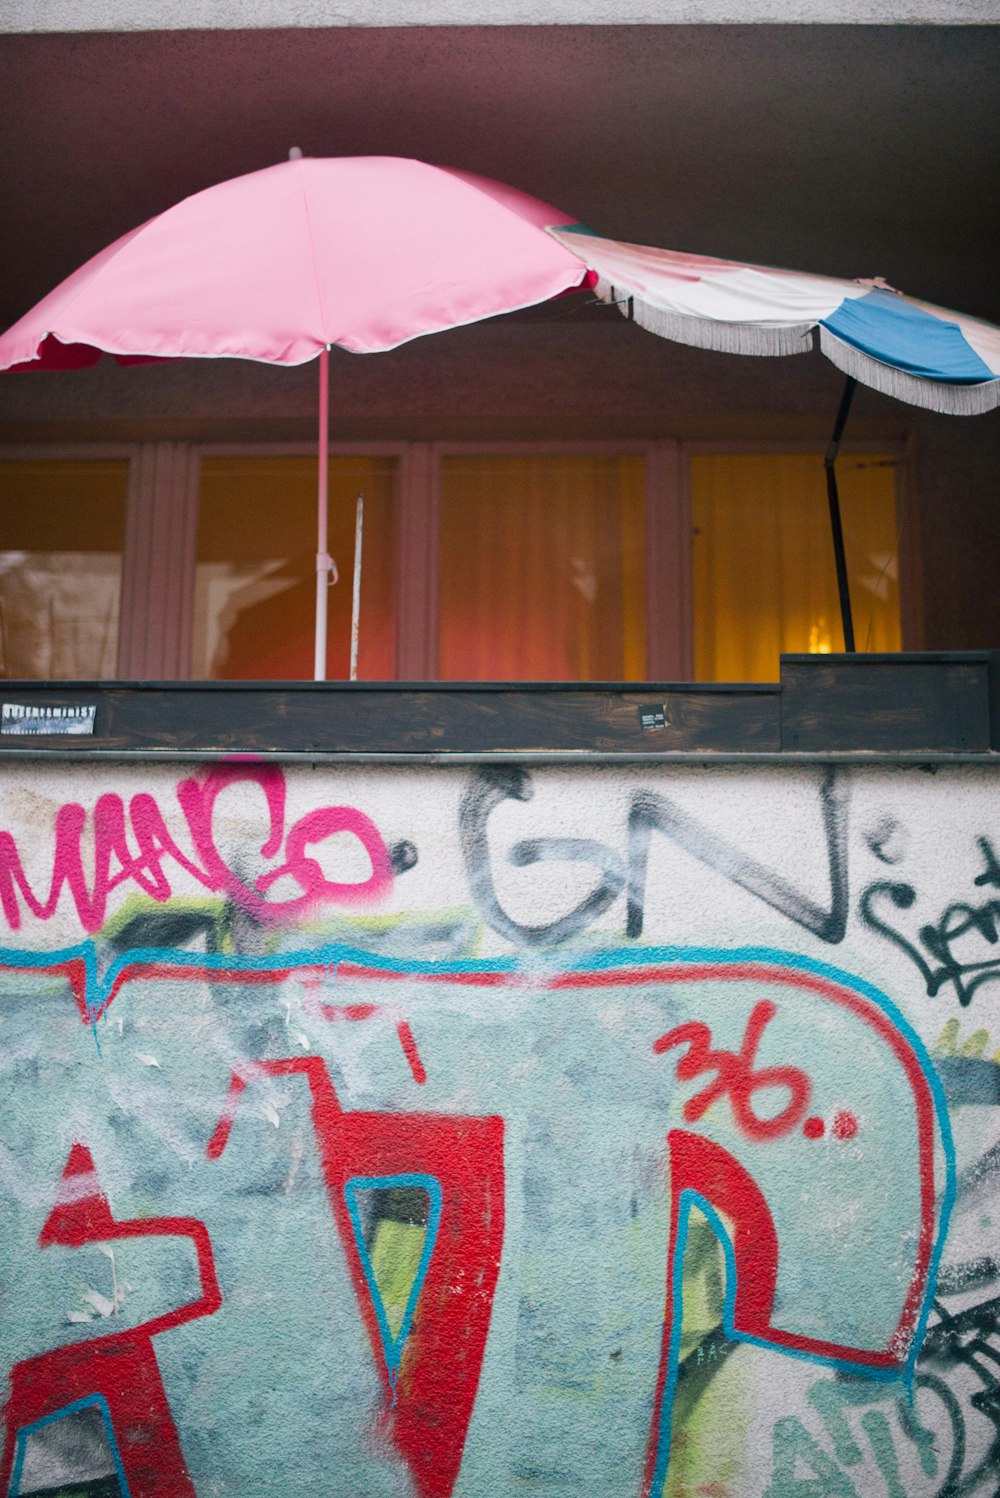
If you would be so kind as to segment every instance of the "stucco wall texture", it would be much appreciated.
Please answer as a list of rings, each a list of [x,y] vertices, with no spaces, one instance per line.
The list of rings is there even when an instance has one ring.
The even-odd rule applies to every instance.
[[[465,1498],[528,1493],[554,1498],[920,1498],[995,1494],[1000,1470],[997,1165],[1000,1158],[1000,805],[989,770],[795,767],[453,768],[264,766],[8,764],[0,782],[0,1375],[5,1379],[0,1492],[126,1494],[133,1498]]]
[[[998,19],[996,0],[645,0],[637,5],[633,0],[484,0],[476,7],[463,0],[348,0],[333,6],[326,0],[173,0],[5,0],[0,10],[0,31],[121,31],[171,29],[239,29],[281,27],[325,28],[338,26],[695,24],[716,23],[984,24]]]

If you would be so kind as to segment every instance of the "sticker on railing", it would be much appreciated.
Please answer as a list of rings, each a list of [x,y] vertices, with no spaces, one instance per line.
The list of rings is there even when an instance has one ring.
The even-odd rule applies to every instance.
[[[43,734],[90,735],[94,733],[96,705],[53,706],[49,704],[34,706],[3,702],[0,714],[0,733],[7,735],[38,735]]]

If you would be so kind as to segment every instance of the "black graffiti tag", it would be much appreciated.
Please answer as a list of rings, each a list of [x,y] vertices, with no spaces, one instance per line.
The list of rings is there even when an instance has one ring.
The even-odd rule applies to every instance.
[[[632,797],[626,828],[627,852],[625,862],[615,850],[593,839],[550,837],[518,841],[507,854],[508,862],[520,867],[551,861],[590,863],[600,874],[592,890],[564,915],[542,926],[515,922],[499,904],[492,872],[488,827],[490,815],[506,799],[528,803],[534,794],[529,773],[519,766],[487,768],[473,777],[462,799],[459,821],[461,843],[470,890],[482,916],[499,934],[520,945],[542,945],[564,941],[586,928],[615,901],[627,883],[626,935],[637,938],[643,931],[649,854],[653,831],[661,834],[732,883],[831,945],[844,940],[849,909],[847,857],[847,786],[832,770],[824,775],[819,790],[820,813],[830,881],[830,906],[818,904],[780,873],[761,864],[665,796],[643,789]]]
[[[847,786],[832,770],[825,774],[820,787],[821,816],[828,862],[830,886],[829,909],[817,904],[779,873],[769,869],[702,824],[671,800],[649,791],[640,791],[633,799],[628,828],[628,864],[629,868],[627,934],[634,937],[642,935],[649,848],[653,830],[666,835],[684,850],[825,942],[836,944],[844,939],[848,919]]]
[[[625,873],[617,853],[595,840],[568,838],[538,838],[519,841],[507,853],[509,863],[521,867],[552,860],[591,863],[601,872],[599,882],[572,910],[545,925],[529,926],[514,921],[500,906],[492,876],[487,823],[493,810],[507,799],[526,802],[532,799],[533,789],[529,773],[518,767],[495,767],[478,773],[471,782],[462,800],[459,819],[461,844],[470,888],[481,914],[498,933],[520,945],[536,946],[564,941],[582,930],[613,903],[625,885]]]
[[[993,897],[979,903],[956,902],[948,905],[937,921],[920,927],[917,945],[887,920],[888,906],[901,911],[910,910],[916,903],[918,891],[910,884],[879,881],[868,886],[860,901],[860,915],[866,925],[902,950],[923,976],[928,996],[933,998],[946,985],[952,985],[959,1003],[966,1008],[978,989],[989,982],[1000,981],[1000,954],[969,961],[967,953],[961,959],[956,952],[956,945],[970,937],[996,949],[1000,932],[1000,899]],[[973,879],[976,886],[1000,889],[1000,863],[988,838],[980,837],[977,841],[985,868]]]

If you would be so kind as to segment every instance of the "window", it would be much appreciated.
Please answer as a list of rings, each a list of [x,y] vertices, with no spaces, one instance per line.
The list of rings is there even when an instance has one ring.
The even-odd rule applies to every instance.
[[[443,456],[440,471],[440,550],[438,676],[445,680],[644,680],[646,675],[646,620],[644,527],[644,465],[641,455],[463,455]]]
[[[768,681],[776,679],[780,652],[827,653],[844,649],[823,465],[816,454],[742,453],[721,452],[691,457],[691,486],[695,679],[725,681]],[[857,647],[861,651],[893,651],[901,649],[900,630],[895,464],[892,456],[846,454],[838,461],[837,472]]]
[[[653,442],[488,445],[404,443],[330,449],[330,545],[341,579],[330,591],[328,676],[347,678],[350,645],[355,497],[365,498],[359,677],[370,680],[776,680],[780,652],[842,649],[821,450],[765,451]],[[113,453],[17,454],[1,463],[0,673],[67,680],[94,677],[294,680],[311,678],[315,583],[316,459],[310,447],[240,449],[155,441]],[[892,651],[900,645],[896,453],[843,451],[838,466],[859,649]]]
[[[315,598],[317,463],[313,456],[205,456],[201,464],[197,533],[191,673],[195,679],[300,679],[312,677]],[[340,583],[330,588],[327,669],[332,680],[349,675],[352,593],[351,569],[357,495],[364,494],[363,565],[359,643],[359,676],[364,679],[391,679],[395,674],[395,569],[394,500],[397,462],[392,456],[332,456],[328,472],[330,554],[339,559]]]
[[[116,676],[122,565],[129,467],[126,459],[93,457],[85,459],[26,459],[0,462],[0,677],[8,679],[106,679]]]

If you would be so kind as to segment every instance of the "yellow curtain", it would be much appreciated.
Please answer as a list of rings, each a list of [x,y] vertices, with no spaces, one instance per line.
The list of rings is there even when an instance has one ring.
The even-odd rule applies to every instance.
[[[641,457],[625,455],[449,456],[442,461],[441,510],[439,675],[444,680],[642,680],[645,675],[644,463]]]
[[[205,458],[201,469],[192,665],[194,679],[298,680],[312,678],[315,611],[315,550],[317,466],[315,457],[235,457]],[[330,679],[346,679],[349,669],[356,495],[363,492],[365,501],[358,674],[361,679],[391,679],[395,673],[395,564],[394,495],[396,460],[390,457],[334,456],[329,463],[329,550],[339,566],[340,582],[329,590],[327,671]]]
[[[843,643],[822,456],[818,454],[703,454],[691,459],[695,679],[725,681],[772,681],[778,678],[780,652],[840,652]],[[900,650],[895,465],[890,457],[847,455],[838,460],[837,469],[857,647],[864,652]]]

